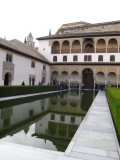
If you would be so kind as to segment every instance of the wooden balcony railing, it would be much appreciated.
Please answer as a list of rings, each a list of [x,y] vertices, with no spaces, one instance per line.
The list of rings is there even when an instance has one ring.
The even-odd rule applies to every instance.
[[[94,49],[92,48],[84,48],[86,49],[82,49],[82,53],[94,53]]]
[[[107,53],[118,53],[118,48],[107,48]]]
[[[86,49],[82,49],[82,53],[95,53],[95,50],[92,48],[84,48]],[[107,48],[107,53],[118,53],[118,48]],[[103,49],[99,48],[96,48],[96,53],[106,53],[106,48],[101,48]],[[61,49],[61,54],[63,54],[66,53],[64,54],[70,53],[70,49]],[[60,49],[52,49],[52,54],[60,54]],[[71,53],[81,53],[81,49],[71,49]]]
[[[60,54],[60,49],[52,49],[52,54]]]
[[[81,53],[81,49],[71,49],[71,53]]]
[[[70,49],[61,49],[61,53],[70,53]]]
[[[101,48],[103,49],[100,48],[96,48],[96,53],[106,53],[106,48]]]

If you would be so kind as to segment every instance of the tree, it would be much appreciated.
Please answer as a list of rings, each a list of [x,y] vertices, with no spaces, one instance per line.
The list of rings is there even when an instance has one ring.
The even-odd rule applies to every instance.
[[[26,45],[26,36],[24,42]]]

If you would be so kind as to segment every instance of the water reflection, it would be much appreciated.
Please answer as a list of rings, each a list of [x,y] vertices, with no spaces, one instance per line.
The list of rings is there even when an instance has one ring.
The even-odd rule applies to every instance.
[[[81,123],[85,115],[91,104],[93,99],[93,95],[94,95],[92,91],[85,91],[80,93],[80,92],[76,90],[77,91],[72,91],[60,93],[50,95],[46,96],[43,100],[40,96],[36,100],[35,97],[31,98],[23,99],[16,101],[17,100],[10,101],[0,102],[0,138],[6,141],[23,144],[26,145],[53,150],[64,151],[67,147],[71,139],[75,133],[78,127]],[[23,103],[25,101],[28,103]]]

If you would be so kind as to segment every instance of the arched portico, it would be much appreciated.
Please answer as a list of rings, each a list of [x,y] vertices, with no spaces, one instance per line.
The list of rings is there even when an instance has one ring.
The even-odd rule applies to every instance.
[[[60,52],[60,43],[57,41],[55,41],[52,46],[52,53],[55,54],[59,54]]]
[[[70,45],[69,41],[65,40],[62,44],[61,54],[62,53],[70,53]]]
[[[83,43],[83,53],[94,53],[94,43],[93,39],[90,38],[86,38]]]
[[[79,73],[77,71],[73,71],[71,74],[70,79],[70,87],[73,88],[79,88],[79,83],[80,79],[79,81],[80,77],[79,79]]]
[[[108,45],[107,52],[110,53],[117,53],[118,51],[118,43],[116,39],[110,39],[108,43]]]
[[[68,84],[69,80],[69,76],[67,71],[64,71],[62,72],[60,78],[61,76],[60,80],[61,78],[61,83]]]
[[[81,52],[80,41],[79,40],[75,40],[74,42],[73,40],[72,46],[71,53],[80,53]]]
[[[106,43],[104,39],[99,39],[97,42],[96,49],[96,53],[106,53]]]
[[[114,72],[109,72],[108,74],[107,81],[107,85],[117,85],[117,80],[116,73]]]
[[[87,89],[92,89],[94,85],[93,71],[89,68],[87,68],[83,70],[82,73],[82,78],[83,76],[82,81],[83,85],[84,83],[84,88]]]
[[[97,72],[96,77],[96,84],[105,84],[105,76],[103,72]]]
[[[59,75],[57,71],[53,71],[52,74],[52,78],[51,76],[52,83],[53,85],[57,85],[59,82],[58,83],[59,79]]]

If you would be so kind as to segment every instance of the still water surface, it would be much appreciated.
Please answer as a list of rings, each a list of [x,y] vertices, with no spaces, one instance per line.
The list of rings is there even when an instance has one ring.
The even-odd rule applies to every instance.
[[[80,92],[76,90],[72,91],[40,96],[33,97],[15,100],[0,102],[0,139],[9,142],[30,146],[52,150],[59,151],[65,151],[67,147],[88,110],[96,94],[92,91],[88,91]]]

